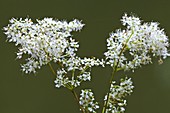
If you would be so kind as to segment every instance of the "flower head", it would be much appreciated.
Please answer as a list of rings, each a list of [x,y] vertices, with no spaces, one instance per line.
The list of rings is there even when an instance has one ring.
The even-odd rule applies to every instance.
[[[22,58],[23,54],[27,54],[28,58],[26,59],[27,63],[21,66],[23,71],[27,73],[33,72],[35,73],[37,68],[40,68],[41,66],[46,64],[52,61],[56,62],[62,57],[70,55],[73,55],[79,46],[78,42],[71,38],[71,32],[73,31],[77,31],[81,30],[84,25],[80,21],[76,19],[68,23],[68,22],[64,21],[54,20],[51,18],[45,18],[41,20],[36,19],[37,23],[33,23],[31,19],[25,18],[27,19],[21,19],[23,18],[18,19],[12,18],[9,23],[7,27],[4,27],[5,33],[9,42],[15,42],[16,46],[18,46],[17,58],[20,59]]]
[[[94,95],[92,91],[90,90],[92,89],[84,89],[86,90],[81,90],[80,99],[79,104],[88,112],[92,113],[96,113],[96,111],[95,110],[99,108],[99,106],[97,102],[95,102]]]
[[[134,86],[133,85],[131,78],[127,78],[127,76],[125,79],[121,79],[120,85],[115,85],[116,82],[114,80],[111,85],[110,92],[108,100],[109,100],[108,103],[109,104],[105,107],[107,107],[106,112],[108,113],[112,112],[110,113],[124,113],[125,111],[125,107],[127,104],[127,103],[125,99],[126,96],[131,95],[131,94],[133,91]],[[105,101],[107,98],[107,94],[105,97]]]
[[[106,57],[106,63],[112,66],[116,66],[121,69],[128,70],[132,69],[133,70],[138,67],[152,62],[152,57],[154,56],[165,59],[166,57],[170,55],[167,48],[169,47],[168,38],[165,33],[163,29],[159,28],[158,23],[156,22],[152,22],[142,23],[140,19],[137,17],[131,16],[127,16],[127,14],[125,14],[122,18],[121,20],[123,25],[127,27],[127,29],[123,30],[119,29],[115,32],[111,33],[109,38],[107,40],[107,46],[108,52],[107,50],[104,54]]]
[[[87,81],[91,81],[91,67],[96,66],[102,65],[103,66],[105,61],[94,58],[93,59],[89,58],[81,58],[77,56],[71,56],[69,57],[64,57],[60,59],[60,60],[62,64],[62,68],[57,70],[57,76],[55,81],[56,85],[56,87],[60,88],[61,86],[66,87],[70,89],[72,89],[81,85],[81,83]]]

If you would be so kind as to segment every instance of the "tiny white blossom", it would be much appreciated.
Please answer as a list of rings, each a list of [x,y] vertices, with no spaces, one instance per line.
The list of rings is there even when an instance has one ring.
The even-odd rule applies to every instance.
[[[67,77],[66,76],[67,72],[63,69],[59,70],[57,72],[57,77],[55,81],[53,81],[57,84],[55,86],[58,88],[62,87],[60,86],[65,86],[65,84],[67,84],[69,82]]]
[[[112,67],[116,66],[121,69],[126,70],[133,70],[136,68],[147,64],[152,63],[152,57],[154,56],[159,57],[164,59],[168,56],[170,56],[170,55],[167,48],[169,47],[168,38],[165,33],[164,30],[159,28],[158,25],[160,25],[156,22],[152,22],[142,23],[142,21],[137,17],[132,16],[128,16],[126,13],[122,18],[121,20],[123,25],[127,27],[127,29],[123,30],[119,29],[115,32],[111,33],[109,38],[107,40],[107,49],[108,49],[104,54],[106,57],[106,64],[108,64],[112,66]]]
[[[89,111],[91,113],[96,113],[96,111],[95,110],[99,108],[99,106],[97,102],[95,101],[93,93],[91,90],[92,89],[84,89],[86,90],[81,90],[80,98],[79,103],[84,109]]]
[[[91,69],[89,69],[93,66],[94,66],[98,65],[97,66],[101,65],[103,66],[104,64],[102,59],[101,61],[98,59],[92,58],[94,59],[88,58],[81,58],[77,56],[76,55],[75,53],[74,55],[61,58],[60,60],[62,64],[63,67],[67,73],[65,76],[59,76],[60,77],[59,79],[58,76],[58,71],[61,71],[59,70],[58,69],[57,74],[56,81],[60,81],[65,79],[68,81],[66,82],[62,82],[62,84],[61,86],[61,82],[55,82],[57,87],[59,83],[60,84],[59,86],[69,87],[68,86],[68,84],[72,86],[72,88],[74,88],[80,86],[82,82],[89,81],[91,81]],[[71,75],[67,74],[69,73],[73,73]],[[61,78],[62,77],[62,80]]]
[[[56,62],[61,58],[65,56],[72,55],[74,55],[74,52],[77,51],[78,46],[79,48],[78,42],[71,38],[71,32],[74,31],[79,31],[83,28],[84,24],[83,24],[78,20],[76,19],[68,23],[65,21],[54,20],[51,18],[45,18],[41,20],[36,19],[37,23],[33,23],[31,19],[25,18],[27,19],[21,19],[23,18],[18,19],[12,18],[9,22],[8,26],[4,27],[5,33],[9,42],[13,42],[17,43],[14,45],[18,46],[17,58],[20,59],[22,58],[23,54],[28,54],[28,56],[27,63],[21,66],[23,71],[27,73],[33,72],[35,73],[36,72],[36,68],[40,68],[41,66],[46,64],[52,61]],[[32,62],[34,61],[35,63]]]
[[[121,79],[120,85],[115,85],[116,82],[114,81],[112,82],[110,90],[109,99],[106,94],[104,101],[105,100],[106,102],[107,98],[108,98],[109,102],[108,100],[108,106],[105,107],[107,107],[106,109],[106,113],[111,113],[109,112],[116,113],[124,113],[125,111],[125,107],[127,104],[126,99],[125,101],[125,97],[128,95],[132,95],[130,94],[132,93],[134,88],[131,78],[127,78],[127,76],[125,79]]]

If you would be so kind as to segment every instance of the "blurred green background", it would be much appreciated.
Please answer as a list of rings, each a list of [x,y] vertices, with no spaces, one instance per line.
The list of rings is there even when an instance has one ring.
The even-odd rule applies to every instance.
[[[161,23],[160,27],[165,28],[166,33],[170,36],[170,1],[168,0],[25,0],[0,0],[0,28],[1,28],[7,25],[10,18],[14,17],[21,18],[29,17],[34,20],[37,18],[50,17],[70,20],[74,18],[82,20],[86,25],[80,33],[74,33],[74,37],[80,42],[80,48],[77,54],[82,57],[87,56],[87,57],[94,56],[101,58],[103,57],[103,52],[106,51],[106,39],[109,35],[110,32],[120,27],[122,27],[119,21],[124,12],[130,13],[134,13],[146,21],[157,21]],[[71,93],[67,90],[63,88],[59,89],[55,88],[54,82],[55,78],[50,71],[49,67],[45,66],[40,70],[36,76],[32,74],[26,75],[20,71],[20,65],[21,61],[15,60],[17,48],[11,43],[6,43],[6,37],[1,29],[0,34],[0,99],[0,113],[79,113],[79,109]],[[141,68],[130,74],[134,81],[135,87],[134,93],[128,97],[128,105],[126,108],[126,113],[170,113],[170,58],[167,58],[161,66],[155,60],[154,64],[148,65]],[[111,73],[110,68],[94,67],[92,71],[92,82],[87,82],[83,84],[82,88],[92,88],[96,96],[96,98],[103,106],[102,100],[108,88],[108,83]],[[79,87],[76,91],[79,93]],[[118,79],[117,75],[116,79]]]

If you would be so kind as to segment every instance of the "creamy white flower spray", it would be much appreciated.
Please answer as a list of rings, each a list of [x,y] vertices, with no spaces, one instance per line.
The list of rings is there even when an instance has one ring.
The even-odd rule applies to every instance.
[[[120,80],[120,84],[116,84],[114,80],[115,74],[119,71],[130,71],[134,72],[134,70],[142,66],[147,64],[152,63],[152,58],[157,57],[159,61],[161,61],[169,56],[168,49],[169,46],[168,39],[163,29],[159,28],[158,23],[156,22],[142,22],[138,17],[132,16],[128,16],[126,13],[121,20],[122,24],[127,28],[124,30],[119,29],[111,33],[109,38],[107,40],[107,50],[104,54],[105,58],[101,59],[95,58],[83,58],[79,57],[76,53],[79,47],[79,43],[74,39],[71,33],[74,31],[80,31],[84,26],[81,21],[75,19],[69,22],[65,21],[55,20],[51,18],[45,18],[41,20],[37,19],[35,24],[30,18],[22,19],[23,18],[18,19],[12,18],[9,22],[8,26],[4,27],[4,31],[7,36],[7,40],[10,42],[14,42],[18,49],[17,55],[17,59],[21,59],[25,53],[26,57],[26,63],[21,65],[21,70],[26,73],[34,73],[44,65],[49,65],[52,72],[56,77],[56,80],[54,81],[56,88],[64,87],[71,91],[75,98],[80,108],[80,111],[84,113],[97,113],[97,109],[99,109],[99,103],[95,99],[92,89],[82,89],[79,97],[75,90],[78,87],[80,87],[82,82],[91,81],[91,68],[94,66],[103,66],[108,65],[112,67],[113,71],[109,82],[110,84],[107,92],[104,98],[104,105],[100,107],[102,108],[102,113],[125,113],[125,107],[127,104],[126,97],[132,93],[134,88],[133,83],[131,78],[125,77]],[[52,62],[59,66],[56,71],[51,64]]]

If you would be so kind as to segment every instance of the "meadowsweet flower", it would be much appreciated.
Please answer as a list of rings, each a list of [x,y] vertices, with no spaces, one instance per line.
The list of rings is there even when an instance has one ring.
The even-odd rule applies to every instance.
[[[55,81],[56,85],[54,85],[58,88],[68,83],[69,82],[68,78],[65,78],[65,77],[67,73],[63,68],[59,70],[57,70],[57,79]]]
[[[98,103],[95,100],[94,95],[91,89],[81,90],[80,98],[79,99],[74,89],[75,88],[81,85],[82,82],[91,81],[92,78],[91,73],[91,68],[94,66],[103,66],[103,67],[107,64],[113,67],[113,72],[111,78],[110,87],[108,92],[104,99],[105,103],[102,112],[107,113],[124,113],[127,102],[125,98],[133,92],[134,87],[131,78],[121,79],[120,83],[118,86],[114,80],[113,82],[114,74],[119,70],[130,70],[134,71],[138,67],[151,63],[152,63],[152,57],[158,57],[160,63],[164,61],[161,60],[166,58],[170,55],[167,48],[169,47],[168,38],[165,33],[164,30],[159,27],[159,23],[155,22],[143,22],[140,18],[133,16],[129,16],[126,14],[121,18],[122,25],[126,27],[126,29],[118,29],[114,32],[110,33],[110,36],[107,40],[107,50],[104,54],[106,59],[99,59],[94,57],[90,58],[85,57],[83,58],[79,57],[76,53],[79,47],[79,43],[73,38],[71,33],[74,31],[80,31],[84,25],[79,20],[75,19],[72,21],[68,22],[64,20],[63,21],[55,20],[52,18],[45,18],[41,20],[37,19],[35,24],[30,18],[22,19],[23,18],[18,19],[12,18],[9,23],[5,28],[4,26],[4,31],[7,36],[7,40],[10,42],[14,42],[17,47],[18,45],[17,59],[22,59],[24,54],[27,56],[25,64],[21,64],[22,71],[26,73],[36,73],[36,69],[40,69],[44,65],[49,64],[50,67],[54,75],[56,75],[55,86],[58,88],[65,87],[71,91],[78,102],[79,102],[81,110],[88,113],[96,113],[96,111],[99,107]],[[58,69],[54,70],[50,63],[51,61],[58,65]]]
[[[21,66],[23,71],[27,73],[33,72],[35,73],[37,68],[39,68],[43,65],[47,64],[51,61],[57,62],[61,57],[67,56],[74,55],[74,52],[77,51],[78,46],[79,48],[78,42],[71,38],[71,32],[73,31],[77,31],[81,30],[84,25],[80,21],[76,19],[68,23],[68,22],[64,21],[54,20],[51,18],[45,18],[41,20],[36,19],[37,23],[33,23],[31,19],[25,18],[27,19],[21,19],[23,18],[18,19],[12,18],[9,22],[8,26],[4,27],[5,33],[9,42],[15,42],[16,46],[18,46],[17,58],[20,59],[22,58],[23,54],[28,54],[28,58],[26,59],[27,63]]]
[[[166,57],[170,55],[167,48],[169,47],[168,38],[165,33],[163,29],[159,28],[158,23],[156,22],[149,22],[145,23],[141,21],[138,17],[130,16],[126,14],[122,17],[121,21],[123,25],[127,27],[125,30],[118,29],[116,32],[112,32],[107,40],[107,46],[108,52],[107,50],[104,54],[106,57],[106,64],[108,64],[112,66],[112,67],[116,66],[119,68],[126,70],[133,70],[139,66],[148,64],[152,62],[152,58],[153,56],[165,59]]]
[[[81,90],[80,98],[79,103],[85,110],[86,111],[92,113],[96,113],[96,111],[95,110],[99,108],[99,106],[97,102],[95,101],[93,93],[91,90],[92,89],[84,89],[86,90]]]
[[[60,58],[62,65],[62,69],[57,70],[57,76],[55,81],[56,85],[57,88],[58,86],[58,88],[62,86],[65,87],[72,89],[76,87],[81,85],[81,83],[87,81],[91,81],[91,67],[94,66],[104,65],[104,61],[102,60],[101,60],[94,58],[90,59],[92,58],[81,58],[77,56],[73,56],[69,57],[65,57],[61,59]],[[61,70],[64,70],[65,74],[61,73]]]
[[[27,54],[28,58],[26,59],[26,63],[21,65],[22,70],[26,73],[36,72],[36,69],[40,69],[41,67],[42,66],[47,64],[52,61],[53,62],[58,63],[58,62],[62,65],[56,72],[56,78],[55,83],[57,88],[64,87],[68,87],[66,88],[72,89],[78,86],[84,81],[90,81],[91,77],[90,68],[94,66],[98,66],[100,65],[104,66],[104,59],[100,60],[95,58],[81,58],[76,55],[76,51],[77,51],[79,47],[79,43],[74,39],[72,37],[71,32],[74,31],[80,31],[84,25],[80,21],[76,19],[70,22],[55,20],[51,18],[45,18],[41,20],[36,19],[37,23],[33,23],[31,19],[25,18],[27,19],[21,19],[23,18],[17,19],[13,18],[10,20],[10,24],[6,27],[4,27],[5,33],[9,42],[15,42],[18,47],[17,58],[20,59],[22,58],[23,54]]]
[[[125,107],[127,104],[126,100],[125,99],[126,96],[131,95],[131,94],[133,91],[134,86],[133,85],[131,78],[127,78],[127,76],[125,79],[121,79],[120,85],[115,85],[116,82],[114,80],[111,85],[110,92],[108,100],[108,103],[106,107],[106,113],[124,113],[125,111]],[[106,95],[104,100],[106,101],[107,99],[107,95]]]

